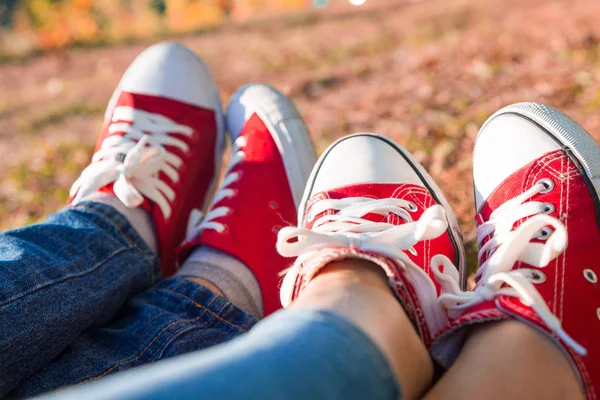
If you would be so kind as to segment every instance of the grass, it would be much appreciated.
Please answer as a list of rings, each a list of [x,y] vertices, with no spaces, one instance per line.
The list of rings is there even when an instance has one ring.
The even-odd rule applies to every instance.
[[[36,132],[48,127],[48,126],[59,125],[68,118],[79,116],[94,116],[103,115],[105,107],[86,103],[82,103],[76,102],[62,105],[45,111],[38,115],[23,120],[20,127],[22,132]]]
[[[544,102],[566,110],[593,133],[600,132],[600,90],[598,86],[600,74],[600,29],[591,17],[577,19],[599,8],[592,0],[583,0],[566,6],[578,23],[577,30],[567,22],[557,2],[507,0],[510,5],[501,5],[491,0],[472,2],[464,0],[424,0],[420,2],[401,1],[360,12],[321,13],[312,11],[278,17],[261,17],[241,23],[228,22],[217,27],[195,29],[197,36],[170,32],[161,37],[184,37],[183,41],[204,54],[211,65],[216,66],[217,79],[227,93],[254,77],[287,87],[311,128],[316,147],[320,152],[341,135],[360,130],[375,130],[398,140],[429,168],[453,205],[465,232],[469,271],[476,267],[476,251],[470,181],[471,148],[478,129],[495,110],[511,102],[530,100]],[[74,69],[80,59],[109,58],[115,65],[102,82],[76,77],[73,71],[59,71],[65,83],[66,100],[43,104],[21,90],[0,98],[0,126],[14,131],[2,136],[3,142],[21,134],[27,141],[2,155],[0,197],[0,229],[12,228],[39,219],[64,205],[69,187],[89,161],[94,133],[79,142],[72,129],[96,130],[105,104],[94,103],[109,92],[97,87],[116,80],[138,47],[127,49],[127,43],[149,42],[152,36],[140,38],[129,37],[118,45],[110,41],[76,42],[76,47],[87,47],[89,51],[66,52],[23,62],[24,70],[37,71],[64,55],[66,68]],[[228,73],[226,62],[235,64],[240,75]],[[14,60],[0,68],[18,68],[22,65]],[[526,7],[537,7],[535,15],[524,11]],[[76,101],[74,89],[81,93],[81,102]],[[84,98],[85,93],[96,93],[94,98]]]
[[[12,226],[18,226],[42,220],[49,210],[58,210],[67,203],[69,186],[89,162],[93,150],[93,146],[71,141],[63,141],[56,144],[47,144],[42,140],[36,139],[28,143],[31,149],[28,158],[16,162],[3,182],[0,192],[0,216],[4,217],[0,220],[0,229]]]

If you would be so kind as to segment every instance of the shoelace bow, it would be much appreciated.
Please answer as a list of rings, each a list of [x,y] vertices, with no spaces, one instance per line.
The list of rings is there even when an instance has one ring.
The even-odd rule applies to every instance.
[[[114,182],[114,193],[126,207],[136,207],[143,203],[145,197],[154,202],[159,206],[165,218],[169,218],[172,211],[170,203],[175,197],[175,193],[170,186],[158,178],[161,171],[174,182],[179,182],[179,169],[184,162],[180,157],[166,150],[166,146],[176,147],[186,153],[190,148],[184,141],[170,135],[179,134],[189,137],[193,136],[193,128],[178,124],[167,117],[126,106],[119,106],[114,110],[112,122],[108,128],[110,136],[103,140],[101,147],[94,155],[90,164],[72,186],[71,193],[74,204],[102,187]]]
[[[436,294],[433,283],[425,271],[411,260],[406,252],[415,254],[413,246],[421,241],[434,239],[445,233],[448,225],[444,208],[437,204],[424,211],[419,220],[415,221],[407,210],[411,208],[411,203],[402,199],[385,199],[375,200],[368,198],[356,197],[337,200],[322,200],[312,206],[309,220],[327,210],[338,210],[336,214],[319,217],[314,223],[312,229],[289,227],[283,228],[278,235],[277,249],[283,257],[298,257],[287,275],[294,277],[301,273],[310,280],[317,271],[305,270],[305,266],[329,253],[331,249],[352,247],[394,259],[407,274],[412,284],[421,288],[415,292],[425,294],[419,299],[428,325],[434,330],[440,330],[447,322],[445,311],[435,302]],[[384,215],[393,214],[403,219],[405,223],[397,225],[386,222],[376,222],[363,218],[366,214],[375,214]],[[282,299],[294,290],[295,280],[285,278],[282,287]],[[435,259],[442,264],[453,265],[446,256],[436,254]]]
[[[479,244],[488,236],[493,235],[480,249],[478,257],[481,266],[476,276],[479,280],[473,292],[463,292],[454,279],[459,274],[445,267],[443,271],[436,265],[432,265],[436,278],[441,285],[441,295],[438,301],[444,304],[450,317],[456,317],[469,308],[485,301],[492,300],[501,295],[519,298],[522,303],[532,308],[546,325],[573,350],[582,355],[586,355],[586,350],[569,336],[562,328],[560,320],[553,314],[533,283],[537,272],[532,269],[511,270],[516,262],[522,262],[542,269],[566,250],[567,244],[567,232],[565,227],[558,219],[545,215],[549,210],[547,204],[527,200],[546,189],[542,183],[538,183],[520,195],[506,202],[492,212],[488,221],[477,227],[477,237]],[[515,222],[530,217],[515,229],[511,230]],[[535,238],[544,239],[544,243],[530,241]],[[553,226],[554,232],[548,230],[547,226]]]
[[[219,232],[225,231],[225,226],[215,220],[228,214],[231,211],[229,207],[223,206],[212,208],[206,215],[199,210],[193,210],[189,218],[186,236],[186,241],[194,240],[201,232],[207,229],[213,229]],[[244,160],[246,155],[242,149],[246,146],[247,141],[245,137],[241,136],[234,141],[232,148],[232,156],[226,170],[224,179],[212,202],[213,206],[218,204],[221,200],[234,196],[236,191],[230,187],[233,183],[238,181],[241,176],[239,172],[232,172],[232,169]]]

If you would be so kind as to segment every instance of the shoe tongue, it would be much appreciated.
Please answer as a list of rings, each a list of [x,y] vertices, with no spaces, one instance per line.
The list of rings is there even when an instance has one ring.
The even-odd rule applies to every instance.
[[[363,198],[370,198],[374,200],[389,198],[400,198],[399,194],[402,192],[401,188],[407,185],[398,183],[364,183],[362,184],[350,185],[332,189],[318,193],[312,196],[307,205],[303,223],[307,228],[311,228],[314,221],[323,216],[336,214],[337,210],[330,209],[323,212],[316,216],[312,221],[308,221],[308,216],[313,205],[322,200],[329,199],[333,199],[337,200],[341,199],[362,197]],[[362,216],[356,216],[375,222],[387,222],[398,225],[405,222],[403,219],[394,214],[383,215],[374,213],[370,213]]]

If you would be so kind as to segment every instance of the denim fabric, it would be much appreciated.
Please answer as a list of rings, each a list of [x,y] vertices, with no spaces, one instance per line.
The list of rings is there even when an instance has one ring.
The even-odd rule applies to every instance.
[[[109,206],[87,202],[68,208],[49,217],[45,222],[0,234],[0,398],[59,355],[86,329],[100,326],[110,320],[130,296],[153,285],[161,277],[157,259],[122,215]],[[82,365],[73,365],[74,370]]]
[[[247,334],[240,336],[256,323],[255,319],[204,287],[180,277],[158,282],[160,273],[157,259],[122,215],[108,205],[83,203],[55,214],[43,223],[0,234],[0,397],[12,390],[8,397],[19,398],[99,379],[55,395],[62,399],[121,398],[167,399],[216,398],[302,399],[309,398],[346,399],[394,399],[399,397],[399,391],[386,360],[372,342],[357,328],[332,314],[297,310],[283,311],[258,324]],[[208,347],[212,348],[107,377],[113,373]]]
[[[257,322],[254,318],[234,306],[224,298],[198,284],[181,277],[175,277],[161,282],[129,300],[111,322],[102,327],[90,329],[84,332],[57,358],[11,393],[11,398],[29,397],[55,389],[100,378],[106,375],[166,358],[210,347],[229,340],[249,330]]]
[[[54,393],[42,398],[49,400],[112,399],[180,400],[213,399],[235,399],[290,400],[313,399],[342,400],[391,400],[401,398],[400,390],[388,363],[379,350],[365,334],[357,328],[336,315],[324,312],[292,309],[279,312],[257,324],[250,332],[224,344],[205,350],[111,376],[70,390]]]

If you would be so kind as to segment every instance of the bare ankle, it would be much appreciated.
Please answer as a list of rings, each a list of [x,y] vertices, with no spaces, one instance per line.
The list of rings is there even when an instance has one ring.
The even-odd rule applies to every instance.
[[[559,347],[548,338],[533,328],[519,321],[510,320],[485,324],[471,332],[457,361],[436,386],[428,394],[427,399],[450,398],[449,393],[460,393],[459,397],[465,399],[476,399],[485,398],[490,400],[515,398],[574,399],[582,398],[581,390],[575,374],[568,360]]]
[[[505,354],[506,363],[500,367],[504,373],[511,373],[509,380],[513,388],[522,386],[523,394],[531,393],[526,398],[562,399],[566,398],[573,399],[582,398],[580,385],[568,359],[560,347],[545,335],[533,328],[519,321],[511,320],[484,325],[472,332],[465,346],[465,350],[471,350],[480,354],[481,359],[484,346],[490,348],[493,342],[495,349],[490,352]],[[518,393],[514,391],[510,393]]]
[[[367,261],[350,259],[331,263],[322,269],[318,276],[313,279],[292,306],[331,311],[347,319],[367,334],[380,349],[392,366],[406,398],[416,398],[428,388],[433,374],[433,366],[427,350],[389,286],[385,272],[379,266]]]

